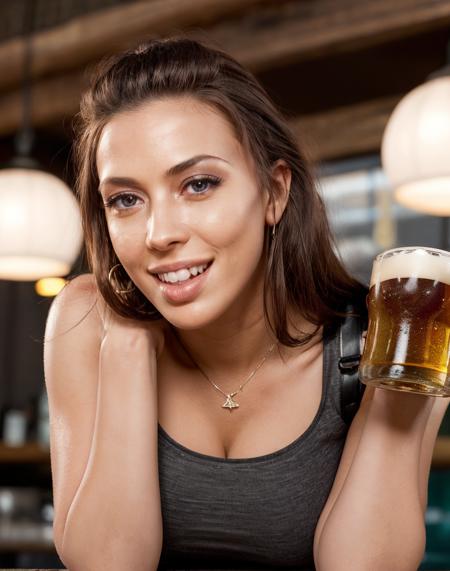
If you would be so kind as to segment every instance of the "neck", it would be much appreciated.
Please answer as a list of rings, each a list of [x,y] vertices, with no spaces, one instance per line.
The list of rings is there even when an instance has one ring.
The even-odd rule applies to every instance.
[[[212,377],[229,376],[234,376],[255,366],[272,344],[277,342],[276,338],[265,324],[263,316],[254,320],[229,326],[228,328],[221,328],[214,331],[173,329],[174,335],[186,360],[193,366],[199,365],[207,375]]]
[[[238,381],[243,382],[267,354],[263,366],[266,371],[276,360],[286,362],[289,358],[303,349],[286,347],[279,344],[276,338],[266,323],[263,313],[257,317],[241,316],[234,321],[223,324],[219,327],[195,330],[172,329],[178,356],[183,365],[193,369],[200,368],[212,382],[219,384],[223,390],[235,389]],[[305,320],[296,321],[296,326],[303,332],[311,330]],[[289,329],[291,335],[298,336],[298,329]],[[267,355],[268,351],[273,344],[276,344],[272,351]]]

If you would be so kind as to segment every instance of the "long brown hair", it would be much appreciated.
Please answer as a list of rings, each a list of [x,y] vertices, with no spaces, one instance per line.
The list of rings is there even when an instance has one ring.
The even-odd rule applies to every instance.
[[[277,236],[269,256],[270,228],[266,226],[265,251],[268,257],[264,282],[264,312],[267,321],[281,343],[293,347],[306,343],[313,334],[303,334],[297,338],[288,334],[288,309],[294,308],[309,321],[319,327],[337,322],[349,302],[363,312],[366,287],[349,275],[334,251],[334,244],[323,202],[316,189],[310,167],[286,121],[254,76],[230,56],[218,49],[184,37],[149,40],[136,48],[102,60],[92,75],[90,89],[83,94],[76,125],[75,158],[77,170],[76,193],[80,203],[88,265],[95,277],[98,289],[108,305],[122,316],[142,320],[159,319],[163,317],[137,287],[129,294],[116,294],[108,279],[109,269],[119,262],[111,244],[98,186],[99,182],[96,165],[97,146],[103,127],[117,113],[134,108],[145,102],[165,97],[190,96],[221,111],[230,123],[238,139],[254,158],[261,188],[267,189],[272,199],[275,191],[270,172],[275,160],[284,159],[292,173],[288,202],[277,227]],[[116,282],[124,290],[130,285],[130,279],[121,265],[115,274]],[[272,301],[274,324],[270,320],[266,299]]]

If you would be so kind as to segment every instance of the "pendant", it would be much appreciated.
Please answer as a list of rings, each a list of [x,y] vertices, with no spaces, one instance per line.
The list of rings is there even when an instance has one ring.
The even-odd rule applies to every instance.
[[[239,404],[234,401],[232,397],[236,395],[238,391],[235,392],[227,395],[227,398],[225,402],[222,406],[222,408],[228,408],[231,414],[232,409],[234,408],[238,408]]]

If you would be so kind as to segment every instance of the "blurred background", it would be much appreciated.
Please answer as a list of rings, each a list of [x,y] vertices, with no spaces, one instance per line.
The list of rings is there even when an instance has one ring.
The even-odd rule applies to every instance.
[[[48,308],[67,277],[87,272],[73,187],[75,174],[71,160],[72,122],[79,108],[80,93],[86,87],[90,68],[101,57],[135,44],[140,39],[183,33],[215,43],[253,71],[285,115],[312,162],[317,175],[318,187],[326,202],[339,251],[351,272],[368,283],[373,258],[378,252],[398,246],[419,245],[449,249],[449,238],[450,182],[450,94],[449,81],[450,0],[17,0],[0,2],[0,287],[0,567],[62,567],[52,541],[53,511],[49,447],[48,407],[43,372],[43,337]],[[434,452],[427,515],[427,551],[420,569],[450,569],[450,417],[445,416]]]

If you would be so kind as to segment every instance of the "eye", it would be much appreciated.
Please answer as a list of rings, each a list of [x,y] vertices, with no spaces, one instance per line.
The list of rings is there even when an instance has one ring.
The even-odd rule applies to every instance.
[[[112,197],[104,203],[105,208],[111,208],[113,207],[119,210],[126,210],[131,208],[137,205],[133,202],[139,198],[137,196],[131,193],[121,193]],[[118,208],[117,205],[120,201],[124,206],[125,204],[125,208]]]
[[[209,175],[192,179],[185,184],[184,189],[189,187],[194,191],[190,194],[198,195],[205,194],[212,187],[217,187],[223,180],[219,177]]]

